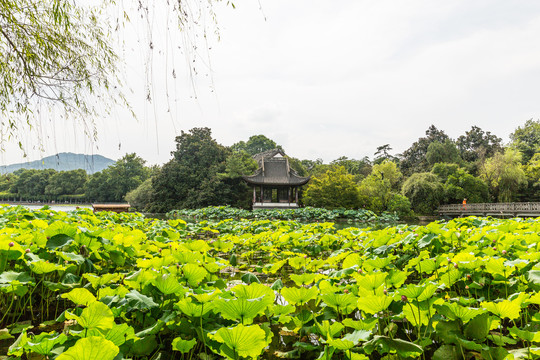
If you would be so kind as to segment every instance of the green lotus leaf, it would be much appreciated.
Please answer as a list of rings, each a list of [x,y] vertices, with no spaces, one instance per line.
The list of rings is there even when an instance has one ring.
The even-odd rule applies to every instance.
[[[392,270],[386,279],[386,283],[389,287],[392,286],[396,289],[401,287],[405,282],[406,281],[409,274],[410,273],[406,271]]]
[[[422,306],[418,307],[414,304],[409,302],[403,306],[403,314],[408,321],[414,326],[418,326],[420,324],[424,325],[428,325],[430,317],[430,312]],[[433,312],[431,312],[431,315],[433,315]]]
[[[207,276],[208,272],[202,267],[195,264],[188,264],[183,265],[182,270],[183,274],[190,286],[194,287],[198,286],[201,281]]]
[[[399,339],[392,339],[386,336],[374,336],[373,339],[363,344],[363,349],[367,354],[371,354],[373,351],[377,351],[381,355],[389,353],[390,354],[396,354],[401,357],[407,358],[408,357],[416,358],[423,353],[423,348],[420,346],[411,342]]]
[[[75,319],[79,325],[86,329],[91,329],[108,330],[112,328],[114,323],[114,316],[112,312],[107,305],[97,301],[89,304],[82,312],[80,316],[75,315],[68,312],[65,313],[67,319]]]
[[[186,315],[190,317],[199,317],[203,316],[214,308],[214,303],[212,302],[204,304],[197,304],[193,302],[191,298],[183,298],[175,304],[177,308],[181,311]]]
[[[155,303],[152,298],[141,294],[137,290],[133,290],[125,295],[125,298],[128,302],[129,307],[133,310],[141,310],[145,311],[159,306]]]
[[[79,265],[83,263],[84,263],[85,259],[83,256],[77,254],[71,253],[61,252],[57,252],[58,255],[64,260],[70,262],[74,262]]]
[[[293,257],[288,259],[289,265],[295,269],[298,270],[302,268],[307,266],[311,260],[306,258],[297,256],[298,257]]]
[[[468,322],[476,316],[486,312],[484,309],[473,308],[469,307],[464,307],[454,302],[450,303],[447,302],[441,305],[436,305],[438,312],[443,315],[450,320],[455,320],[460,319],[464,323]]]
[[[256,275],[250,272],[246,272],[243,276],[242,274],[241,280],[248,285],[252,283],[260,283],[260,281]]]
[[[46,245],[47,249],[55,249],[64,247],[65,245],[69,245],[73,240],[74,239],[70,236],[65,234],[56,234],[48,239]]]
[[[357,275],[355,276],[358,286],[362,289],[367,291],[362,294],[365,295],[369,294],[374,294],[376,290],[380,289],[382,292],[382,287],[385,283],[388,273],[386,272],[377,272],[372,274],[362,275]]]
[[[459,350],[456,346],[452,345],[442,345],[434,352],[433,356],[433,360],[460,360],[462,359],[461,354]]]
[[[371,331],[361,330],[357,330],[352,333],[346,334],[343,338],[339,339],[331,339],[327,340],[328,344],[333,347],[339,350],[346,351],[351,349],[355,346],[361,341],[367,341],[371,335]]]
[[[249,285],[240,284],[232,288],[231,292],[235,294],[235,296],[239,298],[250,299],[258,299],[262,297],[261,301],[268,305],[273,304],[275,299],[275,295],[274,291],[270,288],[264,285],[257,283],[253,283]]]
[[[120,346],[124,344],[128,340],[136,339],[135,333],[133,328],[124,322],[123,324],[114,324],[112,328],[109,331],[101,330],[102,335],[105,339],[110,341],[116,345],[116,346]]]
[[[208,303],[214,300],[220,293],[222,292],[218,289],[215,290],[210,292],[211,291],[204,291],[200,293],[192,294],[192,296],[200,303],[204,303],[202,304]]]
[[[15,338],[10,334],[8,329],[0,329],[0,341],[8,339],[10,339]]]
[[[515,302],[508,300],[504,300],[496,303],[492,302],[481,302],[481,306],[493,314],[496,315],[502,319],[507,318],[511,320],[517,319],[520,315],[520,311],[521,309],[519,304]]]
[[[7,271],[0,273],[0,284],[10,284],[15,282],[19,284],[25,284],[31,282],[33,282],[33,278],[30,274],[23,272],[23,273],[11,271]]]
[[[492,274],[493,275],[500,275],[505,277],[508,275],[512,272],[511,268],[508,268],[504,266],[504,264],[506,260],[505,258],[489,258],[484,264],[486,268],[486,271]]]
[[[271,289],[277,291],[281,290],[284,286],[284,285],[281,279],[278,279],[272,284]]]
[[[183,247],[191,251],[196,251],[201,253],[205,253],[212,248],[207,244],[207,242],[203,240],[197,240],[188,243],[188,242],[181,244],[182,246]]]
[[[266,332],[257,325],[247,326],[240,324],[238,326],[231,328],[221,328],[213,335],[213,339],[223,344],[221,348],[222,354],[233,360],[239,359],[237,356],[257,358],[262,352],[267,345],[266,336]]]
[[[66,267],[61,265],[51,263],[47,261],[41,260],[37,261],[33,261],[29,264],[31,271],[37,274],[44,274],[49,273],[55,271],[63,271],[67,268]]]
[[[367,272],[371,272],[374,269],[382,269],[389,266],[398,257],[396,256],[392,255],[385,258],[381,258],[377,257],[373,259],[369,259],[365,261],[363,265]]]
[[[415,299],[420,302],[424,301],[432,297],[438,287],[436,284],[430,283],[425,283],[427,284],[420,285],[408,284],[407,287],[399,289],[397,296],[405,295],[409,300]]]
[[[189,340],[184,340],[179,337],[176,338],[172,340],[172,347],[173,351],[179,351],[182,353],[188,353],[195,346],[197,342],[195,339]]]
[[[346,354],[349,359],[350,360],[369,360],[369,359],[366,355],[352,352],[347,352]]]
[[[342,264],[342,268],[348,268],[352,267],[356,265],[360,268],[362,263],[362,259],[360,255],[357,253],[351,253],[344,259]]]
[[[465,336],[469,339],[481,341],[485,340],[486,336],[488,336],[491,325],[492,320],[487,312],[474,317],[468,322],[464,332]]]
[[[62,333],[58,334],[54,332],[48,333],[42,333],[29,340],[25,346],[25,348],[29,349],[33,352],[43,355],[50,355],[51,351],[56,345],[60,345],[64,343],[67,339],[66,335]]]
[[[96,297],[89,291],[87,289],[83,288],[75,288],[69,292],[61,295],[62,298],[66,298],[78,305],[84,305],[86,306],[91,303],[97,301]]]
[[[527,274],[528,281],[534,284],[539,285],[540,285],[540,270],[529,270]]]
[[[183,289],[183,287],[178,281],[174,275],[169,273],[159,276],[152,281],[153,285],[164,294],[167,295],[181,292]]]
[[[108,273],[97,276],[97,275],[89,273],[86,273],[82,276],[89,281],[94,289],[97,289],[104,285],[105,285],[116,282],[117,281],[121,278],[121,275],[116,273]]]
[[[393,301],[392,297],[384,295],[375,295],[373,296],[368,296],[360,297],[357,301],[357,307],[362,311],[369,314],[375,314],[379,312],[387,309]]]
[[[290,275],[289,278],[293,281],[294,281],[297,286],[308,285],[324,277],[320,274],[313,274],[305,273],[300,275],[294,274]]]
[[[213,248],[217,250],[218,251],[226,253],[230,251],[234,246],[235,245],[231,242],[225,241],[223,239],[219,238],[211,244]]]
[[[350,318],[348,318],[344,319],[342,323],[347,327],[353,328],[355,330],[373,330],[377,324],[378,319],[373,317],[370,318],[362,320],[354,320]]]
[[[435,271],[438,267],[436,261],[432,259],[427,259],[419,262],[416,267],[419,273],[425,273],[430,274]]]
[[[335,322],[331,323],[327,320],[322,321],[322,322],[317,324],[318,332],[322,335],[327,339],[333,338],[339,335],[344,328],[343,324],[339,322]]]
[[[126,277],[125,276],[124,283],[125,285],[139,290],[144,286],[153,280],[155,276],[154,275],[151,271],[145,270],[138,270],[132,274]]]
[[[278,271],[287,263],[287,259],[283,260],[277,261],[269,265],[263,269],[263,272],[266,273],[274,274]]]
[[[51,238],[59,234],[63,234],[70,237],[74,237],[77,233],[77,229],[73,226],[66,222],[62,221],[56,221],[51,224],[45,229],[44,233],[47,237]]]
[[[540,341],[540,332],[534,332],[523,330],[521,330],[514,326],[514,327],[508,329],[510,334],[515,338],[518,339],[525,340],[531,342],[539,343]]]
[[[269,306],[264,301],[260,301],[264,298],[254,299],[237,298],[239,299],[219,299],[214,302],[215,307],[214,311],[226,319],[238,321],[242,323],[250,324],[258,314],[263,314],[265,309]]]
[[[344,294],[328,293],[330,294],[325,294],[319,297],[324,303],[333,308],[339,313],[347,315],[356,309],[356,303],[358,298],[352,294],[348,293],[349,294]]]
[[[461,271],[457,269],[453,269],[441,275],[439,281],[441,285],[445,284],[445,287],[449,288],[455,284],[461,277]]]
[[[113,360],[119,352],[119,348],[112,342],[101,337],[92,336],[80,339],[73,346],[63,353],[58,356],[55,360]]]
[[[316,287],[304,288],[305,287],[298,288],[293,287],[289,288],[284,288],[281,290],[281,294],[289,304],[302,304],[306,303],[310,300],[315,298],[318,294],[318,291]]]
[[[21,297],[28,293],[29,289],[27,286],[20,284],[17,283],[17,281],[14,281],[10,284],[0,284],[0,291],[7,294],[13,293]]]

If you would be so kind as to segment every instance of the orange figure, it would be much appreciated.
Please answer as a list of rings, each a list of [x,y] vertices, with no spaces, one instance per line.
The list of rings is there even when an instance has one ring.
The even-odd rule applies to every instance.
[[[462,210],[466,210],[467,199],[465,198],[464,197],[462,204]]]

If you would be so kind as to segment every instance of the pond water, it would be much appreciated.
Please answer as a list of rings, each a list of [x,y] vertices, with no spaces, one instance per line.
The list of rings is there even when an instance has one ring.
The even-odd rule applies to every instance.
[[[28,208],[33,210],[37,210],[43,208],[44,206],[48,206],[50,210],[59,211],[65,211],[63,212],[76,210],[78,208],[87,208],[92,209],[92,206],[89,204],[44,204],[34,203],[30,204],[26,203],[21,203],[23,204],[7,204],[10,205],[20,205]]]

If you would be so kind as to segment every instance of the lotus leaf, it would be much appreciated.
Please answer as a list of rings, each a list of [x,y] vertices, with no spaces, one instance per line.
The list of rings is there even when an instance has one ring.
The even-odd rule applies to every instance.
[[[67,336],[63,333],[59,334],[53,332],[49,333],[42,333],[30,340],[26,343],[25,347],[38,354],[45,355],[49,355],[54,347],[62,344],[67,340]]]
[[[54,264],[47,261],[41,260],[37,261],[33,261],[29,264],[31,271],[37,274],[44,274],[56,271],[63,271],[66,269],[65,266]]]
[[[65,293],[61,295],[62,298],[66,298],[78,305],[82,305],[86,306],[91,303],[97,301],[96,298],[91,292],[84,288],[77,288],[72,290],[68,293]]]
[[[175,351],[179,351],[182,353],[186,353],[190,351],[195,346],[197,342],[195,339],[189,340],[184,340],[179,337],[176,338],[172,340],[172,349]]]
[[[371,296],[366,296],[360,297],[357,301],[357,307],[362,311],[369,314],[375,314],[385,310],[389,307],[393,300],[392,297],[384,295],[373,295]]]
[[[352,333],[347,334],[341,339],[329,339],[328,341],[329,345],[339,350],[346,351],[351,349],[355,346],[361,341],[367,341],[371,335],[371,331],[361,330],[357,330]]]
[[[349,327],[356,330],[373,330],[377,324],[377,318],[372,317],[372,318],[361,320],[360,321],[349,318],[344,319],[342,323],[347,327]]]
[[[133,290],[128,293],[124,296],[132,310],[142,310],[146,311],[159,306],[155,303],[152,298],[142,294],[135,290]]]
[[[237,360],[238,356],[255,358],[259,356],[267,345],[265,331],[257,325],[247,326],[240,324],[238,326],[231,328],[220,328],[213,337],[213,339],[223,344],[221,347],[221,353],[225,356],[231,359]]]
[[[239,298],[250,299],[259,299],[267,305],[273,304],[275,299],[275,294],[273,290],[266,286],[258,283],[253,283],[248,285],[241,284],[237,285],[231,289],[231,292],[235,294],[235,296]]]
[[[167,295],[178,293],[183,293],[183,287],[174,276],[173,274],[165,274],[155,278],[152,282],[153,285],[164,294]]]
[[[201,304],[197,304],[193,302],[191,298],[184,298],[176,303],[176,307],[186,315],[190,317],[199,317],[203,316],[207,313],[214,308],[214,303]]]
[[[485,313],[485,310],[476,308],[464,307],[456,303],[452,302],[452,303],[447,302],[443,304],[438,306],[437,307],[439,313],[440,313],[450,320],[455,320],[460,319],[465,324],[478,315]]]
[[[305,287],[300,288],[296,288],[290,287],[292,288],[284,288],[281,290],[281,294],[289,304],[302,304],[306,303],[310,300],[315,298],[318,294],[318,291],[316,287],[304,288]]]
[[[55,359],[59,360],[113,360],[119,352],[119,348],[110,341],[100,337],[93,336],[84,338],[77,341],[74,345]]]
[[[243,324],[250,324],[258,314],[263,314],[265,309],[269,306],[261,299],[263,298],[253,299],[237,298],[239,299],[219,299],[214,302],[215,309],[214,310],[226,319],[239,321]]]
[[[496,303],[494,302],[489,302],[485,301],[480,304],[485,309],[501,318],[501,319],[508,318],[511,320],[517,319],[520,315],[520,304],[516,303],[509,300],[505,300]]]
[[[195,264],[191,264],[187,263],[182,268],[183,274],[187,281],[190,286],[194,287],[198,286],[201,281],[207,276],[208,272],[202,267]]]
[[[35,279],[32,278],[30,274],[11,271],[5,271],[1,273],[0,274],[0,284],[11,284],[15,282],[19,284],[25,284],[31,282]]]
[[[114,316],[112,312],[107,305],[97,301],[89,304],[82,312],[80,316],[75,315],[69,312],[66,312],[66,319],[72,319],[77,320],[77,323],[84,328],[89,330],[92,329],[104,330],[108,330],[112,328],[114,323]]]
[[[288,277],[293,281],[294,281],[297,286],[306,285],[308,285],[324,277],[320,274],[311,274],[305,273],[300,275],[294,274],[293,274]]]
[[[319,333],[327,339],[333,338],[339,335],[344,328],[343,324],[339,322],[335,322],[331,323],[327,320],[323,320],[320,324],[316,324],[319,331]]]
[[[388,337],[384,336],[379,336],[377,335],[371,340],[363,344],[364,351],[368,354],[370,354],[374,351],[376,351],[380,354],[387,354],[387,353],[400,355],[398,356],[402,357],[416,357],[423,353],[423,348],[420,346],[411,342],[399,339],[392,339]]]

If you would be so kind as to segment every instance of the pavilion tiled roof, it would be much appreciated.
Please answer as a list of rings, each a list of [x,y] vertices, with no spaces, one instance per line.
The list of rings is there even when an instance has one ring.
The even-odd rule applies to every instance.
[[[280,149],[276,149],[254,155],[254,159],[258,161],[259,165],[259,169],[252,175],[243,177],[246,182],[256,185],[271,185],[294,186],[298,186],[306,184],[311,179],[308,177],[303,177],[298,175],[294,170],[290,168],[288,158],[284,156],[284,152]],[[279,153],[282,157],[276,157]]]

